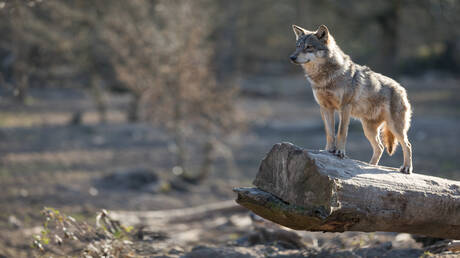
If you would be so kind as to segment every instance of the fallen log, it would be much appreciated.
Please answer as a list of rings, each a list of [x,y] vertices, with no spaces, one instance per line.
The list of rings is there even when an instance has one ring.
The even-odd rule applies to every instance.
[[[289,143],[281,143],[275,145],[263,160],[258,173],[253,183],[257,188],[235,188],[234,190],[238,195],[236,202],[267,219],[287,227],[298,230],[333,232],[355,231],[372,232],[376,231],[401,232],[452,239],[460,239],[460,182],[418,174],[402,174],[395,168],[376,166],[350,159],[341,159],[324,151],[312,151],[299,148]]]
[[[225,214],[230,215],[244,212],[245,209],[235,204],[233,200],[229,200],[216,203],[212,203],[194,207],[176,209],[149,211],[125,211],[121,210],[117,211],[110,211],[110,216],[113,218],[124,223],[122,224],[131,226],[136,225],[152,225],[176,222],[192,221],[213,215],[225,213]]]

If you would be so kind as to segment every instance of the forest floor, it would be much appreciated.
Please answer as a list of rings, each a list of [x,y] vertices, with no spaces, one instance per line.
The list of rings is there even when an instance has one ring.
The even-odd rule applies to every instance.
[[[232,188],[251,185],[260,161],[273,144],[283,141],[288,141],[307,149],[322,149],[326,141],[318,108],[303,76],[285,78],[249,78],[242,81],[241,92],[237,105],[246,115],[249,124],[246,130],[230,136],[217,158],[212,174],[200,184],[183,187],[172,187],[166,183],[173,178],[174,150],[171,135],[159,128],[147,123],[127,123],[125,117],[129,96],[122,94],[108,96],[108,121],[104,124],[99,123],[95,106],[89,93],[72,89],[32,89],[25,105],[15,103],[5,96],[0,96],[0,216],[0,257],[37,257],[41,253],[31,248],[33,237],[43,229],[43,217],[40,211],[45,207],[53,207],[81,221],[85,220],[94,223],[96,215],[100,210],[119,211],[142,211],[180,209],[214,203],[226,203],[235,198]],[[216,257],[220,256],[239,257],[373,257],[377,256],[398,257],[417,257],[429,254],[409,234],[381,233],[335,233],[291,232],[300,238],[293,243],[276,237],[277,232],[285,230],[267,222],[261,227],[246,210],[236,208],[225,212],[218,212],[179,221],[165,221],[149,226],[149,232],[162,232],[162,237],[142,242],[151,248],[143,255],[162,256]],[[420,78],[401,78],[400,82],[406,87],[414,113],[409,135],[413,148],[415,174],[419,173],[460,180],[460,135],[458,131],[460,127],[460,80],[431,74]],[[367,161],[372,153],[370,145],[364,136],[359,121],[353,120],[350,126],[346,153],[350,158]],[[402,154],[400,148],[391,158],[385,153],[380,164],[397,167],[402,163]],[[69,123],[76,112],[82,112],[81,124]],[[59,256],[60,252],[49,249],[54,256]],[[120,221],[136,227],[136,223]]]

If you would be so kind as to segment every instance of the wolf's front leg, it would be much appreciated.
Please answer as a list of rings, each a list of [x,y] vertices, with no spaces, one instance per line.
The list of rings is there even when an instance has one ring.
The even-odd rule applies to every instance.
[[[350,105],[344,105],[339,111],[339,116],[340,120],[337,135],[337,145],[336,143],[337,150],[335,151],[335,155],[341,158],[345,157],[345,149],[348,131],[349,123],[350,119],[351,107]]]
[[[335,153],[336,149],[335,136],[335,121],[334,110],[332,109],[327,109],[322,107],[320,108],[322,119],[323,119],[326,135],[327,143],[325,149],[331,153]]]

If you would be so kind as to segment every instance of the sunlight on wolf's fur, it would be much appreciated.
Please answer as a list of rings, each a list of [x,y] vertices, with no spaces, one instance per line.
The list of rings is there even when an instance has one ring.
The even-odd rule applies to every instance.
[[[291,61],[302,66],[306,76],[311,85],[316,102],[320,105],[322,118],[325,126],[327,143],[325,149],[341,158],[345,157],[345,148],[349,123],[351,116],[361,120],[365,135],[373,147],[373,155],[370,161],[371,164],[378,164],[385,146],[390,156],[394,153],[397,143],[401,143],[405,160],[399,171],[406,173],[412,173],[412,148],[407,136],[407,132],[410,126],[411,114],[411,109],[405,89],[395,81],[381,74],[374,72],[367,67],[356,64],[339,48],[326,26],[321,24],[316,31],[310,31],[293,24],[293,30],[296,36],[296,49],[290,57]],[[340,120],[337,135],[335,135],[335,119],[334,114],[337,110]],[[380,139],[381,128],[383,135],[383,145]]]

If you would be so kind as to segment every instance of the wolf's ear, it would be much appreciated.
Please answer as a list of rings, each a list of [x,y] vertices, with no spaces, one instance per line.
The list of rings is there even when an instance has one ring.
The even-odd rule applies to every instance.
[[[319,40],[323,42],[323,43],[327,43],[329,38],[329,32],[328,28],[324,25],[320,25],[317,30],[315,34]]]
[[[306,30],[302,28],[301,27],[296,25],[292,25],[293,30],[296,36],[296,40],[297,40],[302,36],[306,34],[306,32],[305,34]]]

